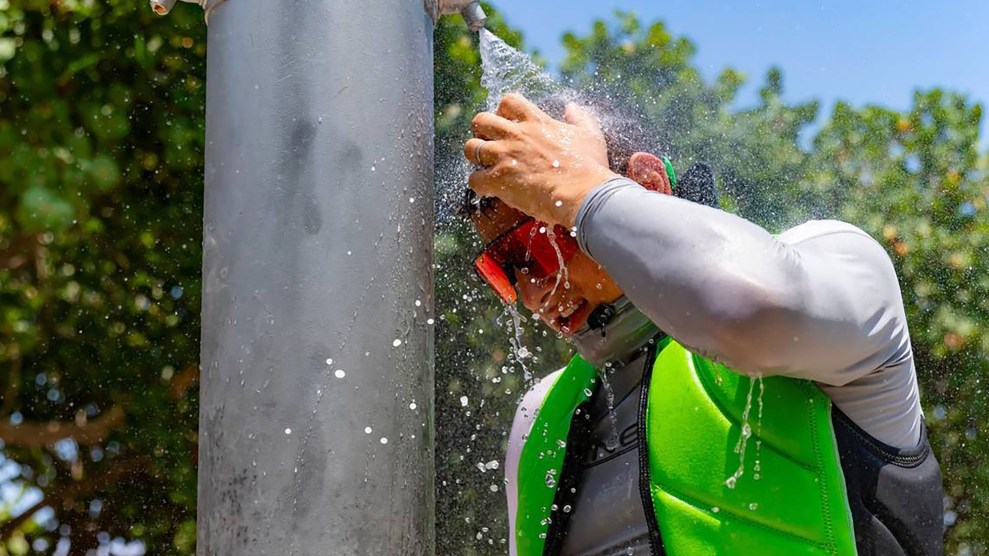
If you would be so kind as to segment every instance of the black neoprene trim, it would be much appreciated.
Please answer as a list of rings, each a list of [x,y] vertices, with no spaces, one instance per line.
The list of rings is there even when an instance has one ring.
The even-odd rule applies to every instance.
[[[565,455],[553,502],[556,509],[551,511],[549,518],[550,522],[542,556],[557,556],[562,549],[570,518],[576,509],[576,504],[580,490],[583,469],[582,461],[586,454],[588,441],[591,437],[591,422],[586,417],[591,406],[591,401],[600,389],[599,382],[592,396],[575,410],[568,435]],[[566,506],[570,506],[570,511],[565,511]]]
[[[650,489],[649,460],[649,452],[647,428],[647,413],[651,375],[657,354],[657,347],[654,343],[650,348],[646,358],[642,378],[638,414],[639,480],[639,490],[648,529],[648,536],[652,556],[665,556],[665,550]]]
[[[920,442],[916,448],[900,449],[887,445],[865,432],[836,406],[832,406],[832,423],[848,494],[848,501],[853,521],[857,552],[861,556],[941,556],[943,552],[943,489],[940,468],[928,442],[926,427],[922,425]]]

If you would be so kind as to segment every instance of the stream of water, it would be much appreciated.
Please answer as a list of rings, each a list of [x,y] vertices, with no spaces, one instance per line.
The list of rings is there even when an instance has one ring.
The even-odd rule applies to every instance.
[[[762,398],[764,390],[763,378],[759,376],[749,379],[749,387],[742,416],[742,424],[740,437],[734,449],[735,453],[739,454],[739,465],[735,472],[725,480],[725,485],[730,489],[735,489],[738,479],[742,477],[745,471],[745,457],[748,440],[752,435],[752,429],[749,421],[753,400],[753,394],[755,386],[758,382],[760,388],[758,398],[758,427],[761,433],[762,405]],[[759,453],[761,449],[761,440],[756,439],[756,453],[754,471],[754,478],[758,479],[760,469]]]
[[[488,92],[488,110],[496,109],[500,98],[507,92],[520,93],[537,103],[541,99],[551,96],[566,94],[567,90],[563,87],[551,76],[533,62],[530,56],[514,48],[486,29],[481,29],[480,34],[480,49],[483,73],[481,79],[481,84]]]

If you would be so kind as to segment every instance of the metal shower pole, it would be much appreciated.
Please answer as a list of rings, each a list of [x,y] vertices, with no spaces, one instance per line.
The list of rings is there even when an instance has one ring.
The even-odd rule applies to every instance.
[[[208,41],[198,531],[199,556],[429,554],[434,550],[434,513],[432,269],[433,211],[433,24],[440,13],[461,12],[472,30],[485,25],[481,6],[469,0],[295,0],[185,0],[203,6],[209,26]],[[154,12],[167,15],[177,0],[150,0]]]
[[[210,15],[207,81],[207,129],[198,548],[200,555],[432,554],[434,509],[433,396],[432,272],[433,202],[432,21],[420,3],[408,0],[275,2],[270,0],[229,0]]]

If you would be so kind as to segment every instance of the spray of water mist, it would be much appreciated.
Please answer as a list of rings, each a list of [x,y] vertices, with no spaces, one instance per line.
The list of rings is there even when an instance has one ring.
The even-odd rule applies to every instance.
[[[600,90],[578,90],[553,78],[534,63],[529,56],[513,48],[489,31],[483,29],[480,34],[480,44],[483,72],[481,83],[488,91],[487,108],[495,111],[502,96],[510,92],[520,93],[554,117],[560,118],[566,103],[575,102],[590,109],[597,117],[608,141],[610,162],[613,170],[624,172],[624,165],[633,152],[641,150],[662,154],[665,150],[659,143],[660,132],[644,129],[640,119],[632,107],[621,101],[624,96],[614,91]],[[758,383],[758,416],[761,424],[763,383],[761,376],[751,380],[738,443],[734,451],[739,454],[739,467],[725,482],[725,486],[732,489],[745,472],[746,452],[749,438],[753,435],[750,419],[756,384]],[[562,271],[557,274],[555,284],[547,300],[552,300],[561,283],[567,289],[569,284],[561,254],[551,229],[538,231],[547,234],[557,252]],[[613,417],[613,395],[607,382],[607,369],[602,374],[609,410]],[[756,439],[754,478],[759,477],[761,469],[760,460],[761,440]],[[513,347],[521,346],[521,335],[516,331]]]

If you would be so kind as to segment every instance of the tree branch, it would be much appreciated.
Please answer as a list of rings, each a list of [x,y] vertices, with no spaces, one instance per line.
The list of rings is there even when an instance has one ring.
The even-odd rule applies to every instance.
[[[8,380],[6,389],[0,410],[0,420],[5,420],[9,416],[13,409],[16,401],[20,385],[23,360],[19,353],[10,361],[10,371],[8,374]]]
[[[172,379],[170,387],[170,395],[173,400],[179,400],[185,395],[187,391],[197,384],[199,380],[199,369],[198,365],[193,364],[187,366]]]
[[[83,423],[54,421],[46,423],[24,423],[17,425],[13,425],[8,422],[0,422],[0,437],[7,445],[28,448],[38,448],[48,446],[64,438],[72,438],[80,445],[92,445],[101,443],[108,437],[110,433],[120,428],[124,423],[126,415],[120,406],[115,406],[108,411],[88,422]]]
[[[34,250],[38,247],[37,238],[35,235],[26,235],[18,237],[10,242],[6,247],[0,249],[0,270],[15,270],[32,259]]]
[[[124,462],[117,463],[102,473],[90,476],[86,481],[73,483],[61,488],[51,488],[41,500],[17,516],[10,519],[0,525],[0,540],[8,539],[18,528],[32,517],[39,510],[45,507],[51,507],[56,510],[56,516],[66,501],[72,502],[80,496],[97,492],[107,486],[114,485],[126,476],[143,471],[150,465],[150,459],[142,457],[138,457]]]

